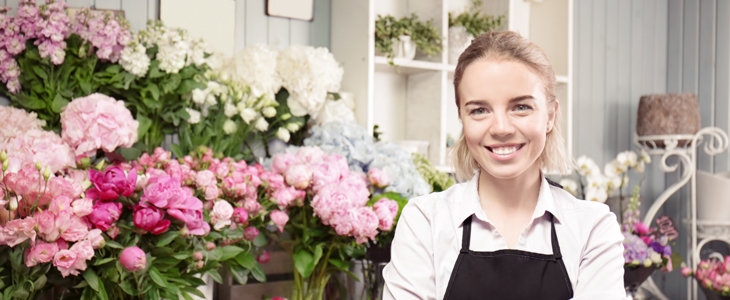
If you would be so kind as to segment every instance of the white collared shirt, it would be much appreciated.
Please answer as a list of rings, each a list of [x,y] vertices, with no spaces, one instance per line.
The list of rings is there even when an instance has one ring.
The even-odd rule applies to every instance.
[[[397,227],[391,250],[391,262],[384,268],[383,275],[385,280],[384,299],[408,300],[413,299],[442,299],[449,283],[450,276],[461,247],[462,235],[462,223],[468,216],[473,215],[470,249],[476,251],[494,251],[508,248],[505,240],[490,222],[481,206],[477,190],[478,173],[471,181],[452,186],[446,191],[414,198],[403,208]],[[543,176],[535,209],[531,221],[520,236],[514,249],[552,255],[550,214],[554,215],[554,222],[563,260],[572,284],[575,299],[626,299],[623,280],[623,237],[616,217],[604,204],[577,199],[564,190],[550,185]]]

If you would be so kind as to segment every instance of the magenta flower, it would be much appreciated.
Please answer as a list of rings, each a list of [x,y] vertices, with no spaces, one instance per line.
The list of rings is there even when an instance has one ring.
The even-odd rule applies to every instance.
[[[161,234],[167,231],[171,223],[170,220],[165,220],[165,213],[161,209],[151,206],[147,207],[137,206],[134,212],[133,222],[136,227],[143,230],[148,231],[155,235]]]
[[[93,211],[87,218],[94,226],[94,227],[103,231],[107,231],[119,218],[121,214],[122,207],[122,203],[110,202],[97,202],[94,206]]]
[[[123,169],[117,166],[113,166],[108,168],[102,173],[93,169],[89,169],[89,178],[94,187],[88,190],[86,193],[87,198],[105,201],[115,200],[122,196],[128,197],[133,194],[136,185],[137,173],[131,171],[129,175],[126,175]]]
[[[146,255],[144,251],[140,248],[136,246],[132,246],[124,249],[120,256],[120,262],[123,267],[128,271],[133,272],[146,269]]]

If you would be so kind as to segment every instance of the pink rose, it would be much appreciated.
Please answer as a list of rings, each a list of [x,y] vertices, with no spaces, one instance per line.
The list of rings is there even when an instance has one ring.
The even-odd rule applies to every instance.
[[[280,232],[283,232],[284,227],[288,221],[289,220],[289,216],[284,212],[279,210],[275,210],[270,213],[270,217],[274,224],[279,228]]]
[[[155,163],[167,163],[171,160],[170,159],[171,156],[169,152],[165,151],[165,149],[160,147],[158,147],[154,149],[153,154],[151,158]]]
[[[374,186],[381,188],[388,186],[390,182],[387,174],[381,170],[377,168],[371,168],[368,172],[368,176],[370,183]]]
[[[120,196],[130,197],[134,191],[136,184],[137,176],[137,172],[132,172],[128,175],[126,175],[123,169],[117,166],[113,166],[108,168],[102,173],[92,169],[89,170],[89,179],[93,184],[93,188],[89,189],[86,194],[87,198],[95,199],[99,199],[103,201],[116,200]]]
[[[68,104],[61,114],[62,132],[63,139],[74,149],[77,155],[86,154],[90,156],[98,149],[102,149],[107,152],[112,152],[119,147],[131,147],[137,140],[137,130],[139,123],[132,117],[131,113],[125,106],[123,101],[118,101],[103,94],[95,93],[88,96],[75,99]]]
[[[291,186],[301,190],[306,189],[310,185],[312,178],[312,170],[308,166],[304,165],[295,165],[289,167],[286,171],[285,176],[287,184]]]
[[[271,257],[268,251],[264,250],[261,254],[257,256],[256,260],[261,264],[265,264],[269,262],[271,258]]]
[[[82,198],[76,200],[72,202],[73,212],[75,214],[80,217],[84,217],[92,213],[93,211],[93,202],[91,199],[87,198]]]
[[[93,249],[99,249],[104,247],[105,245],[105,240],[103,236],[102,235],[102,231],[98,229],[93,229],[91,230],[90,230],[87,236],[87,240],[89,240],[91,244]]]
[[[250,215],[255,216],[259,214],[262,210],[263,208],[261,204],[255,199],[246,199],[243,205],[243,208],[247,210],[250,214]]]
[[[199,172],[198,171],[195,182],[197,187],[202,188],[210,186],[213,186],[217,184],[217,180],[215,175],[212,171],[208,170],[204,170]]]
[[[249,214],[248,213],[244,208],[240,207],[233,209],[233,212],[231,220],[237,224],[244,226],[246,226],[248,223]]]
[[[259,230],[257,228],[253,227],[247,227],[244,231],[244,239],[245,239],[249,241],[253,241],[259,234]]]
[[[642,236],[647,234],[648,232],[648,227],[644,224],[641,222],[636,222],[635,224],[634,222],[635,231],[636,231],[638,235]]]
[[[38,242],[29,251],[26,256],[26,266],[30,268],[40,263],[47,263],[53,261],[55,255],[59,250],[57,243],[50,243]]]
[[[111,226],[114,223],[118,220],[121,214],[122,207],[122,203],[110,202],[98,202],[94,205],[92,214],[87,216],[88,220],[97,228],[103,231],[107,231]]]
[[[143,230],[148,231],[155,235],[161,234],[167,231],[171,223],[170,220],[164,219],[165,215],[162,210],[153,206],[145,207],[137,206],[134,212],[133,221],[134,225],[138,228]]]
[[[76,253],[70,250],[65,249],[57,251],[54,257],[53,264],[61,273],[64,278],[70,275],[79,275],[78,271],[73,268],[73,267],[76,262],[77,258]]]
[[[220,230],[227,226],[231,224],[231,219],[233,215],[234,210],[231,204],[223,199],[216,201],[210,214],[212,222],[214,222],[214,230]]]
[[[281,210],[291,205],[296,200],[300,198],[302,199],[306,196],[306,192],[302,190],[298,190],[293,187],[282,187],[282,188],[275,190],[272,195],[273,201],[278,205]]]
[[[271,167],[272,171],[276,172],[280,174],[284,174],[287,169],[291,166],[297,163],[297,157],[290,153],[287,152],[283,153],[274,155]]]
[[[149,179],[148,184],[141,199],[143,202],[147,202],[159,208],[167,208],[171,202],[181,197],[182,190],[181,189],[181,183],[180,179],[164,175]]]
[[[127,271],[131,272],[135,272],[146,268],[146,255],[144,251],[140,248],[136,246],[132,246],[124,249],[120,256],[120,263]]]
[[[393,200],[386,198],[382,198],[373,205],[373,209],[375,212],[379,221],[379,229],[382,231],[389,231],[393,225],[394,219],[397,215],[399,207],[397,202]]]
[[[205,187],[205,199],[210,201],[213,200],[217,199],[220,195],[220,191],[217,186],[213,185]]]

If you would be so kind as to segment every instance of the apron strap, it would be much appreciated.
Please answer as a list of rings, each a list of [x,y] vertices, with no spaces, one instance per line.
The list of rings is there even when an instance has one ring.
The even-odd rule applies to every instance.
[[[555,228],[554,223],[554,218],[552,214],[550,214],[551,224],[551,241],[554,259],[560,259],[562,256],[560,251],[560,247],[558,242]]]
[[[471,227],[472,220],[472,216],[469,216],[463,223],[462,228],[463,226],[462,241],[462,247],[460,251],[462,253],[468,253],[470,245]]]

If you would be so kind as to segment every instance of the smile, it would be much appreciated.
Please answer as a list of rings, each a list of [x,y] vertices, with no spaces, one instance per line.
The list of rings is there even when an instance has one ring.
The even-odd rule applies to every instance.
[[[486,148],[493,153],[502,156],[507,156],[521,149],[525,144],[520,144],[518,145],[514,145],[495,147],[489,147],[487,146]]]

